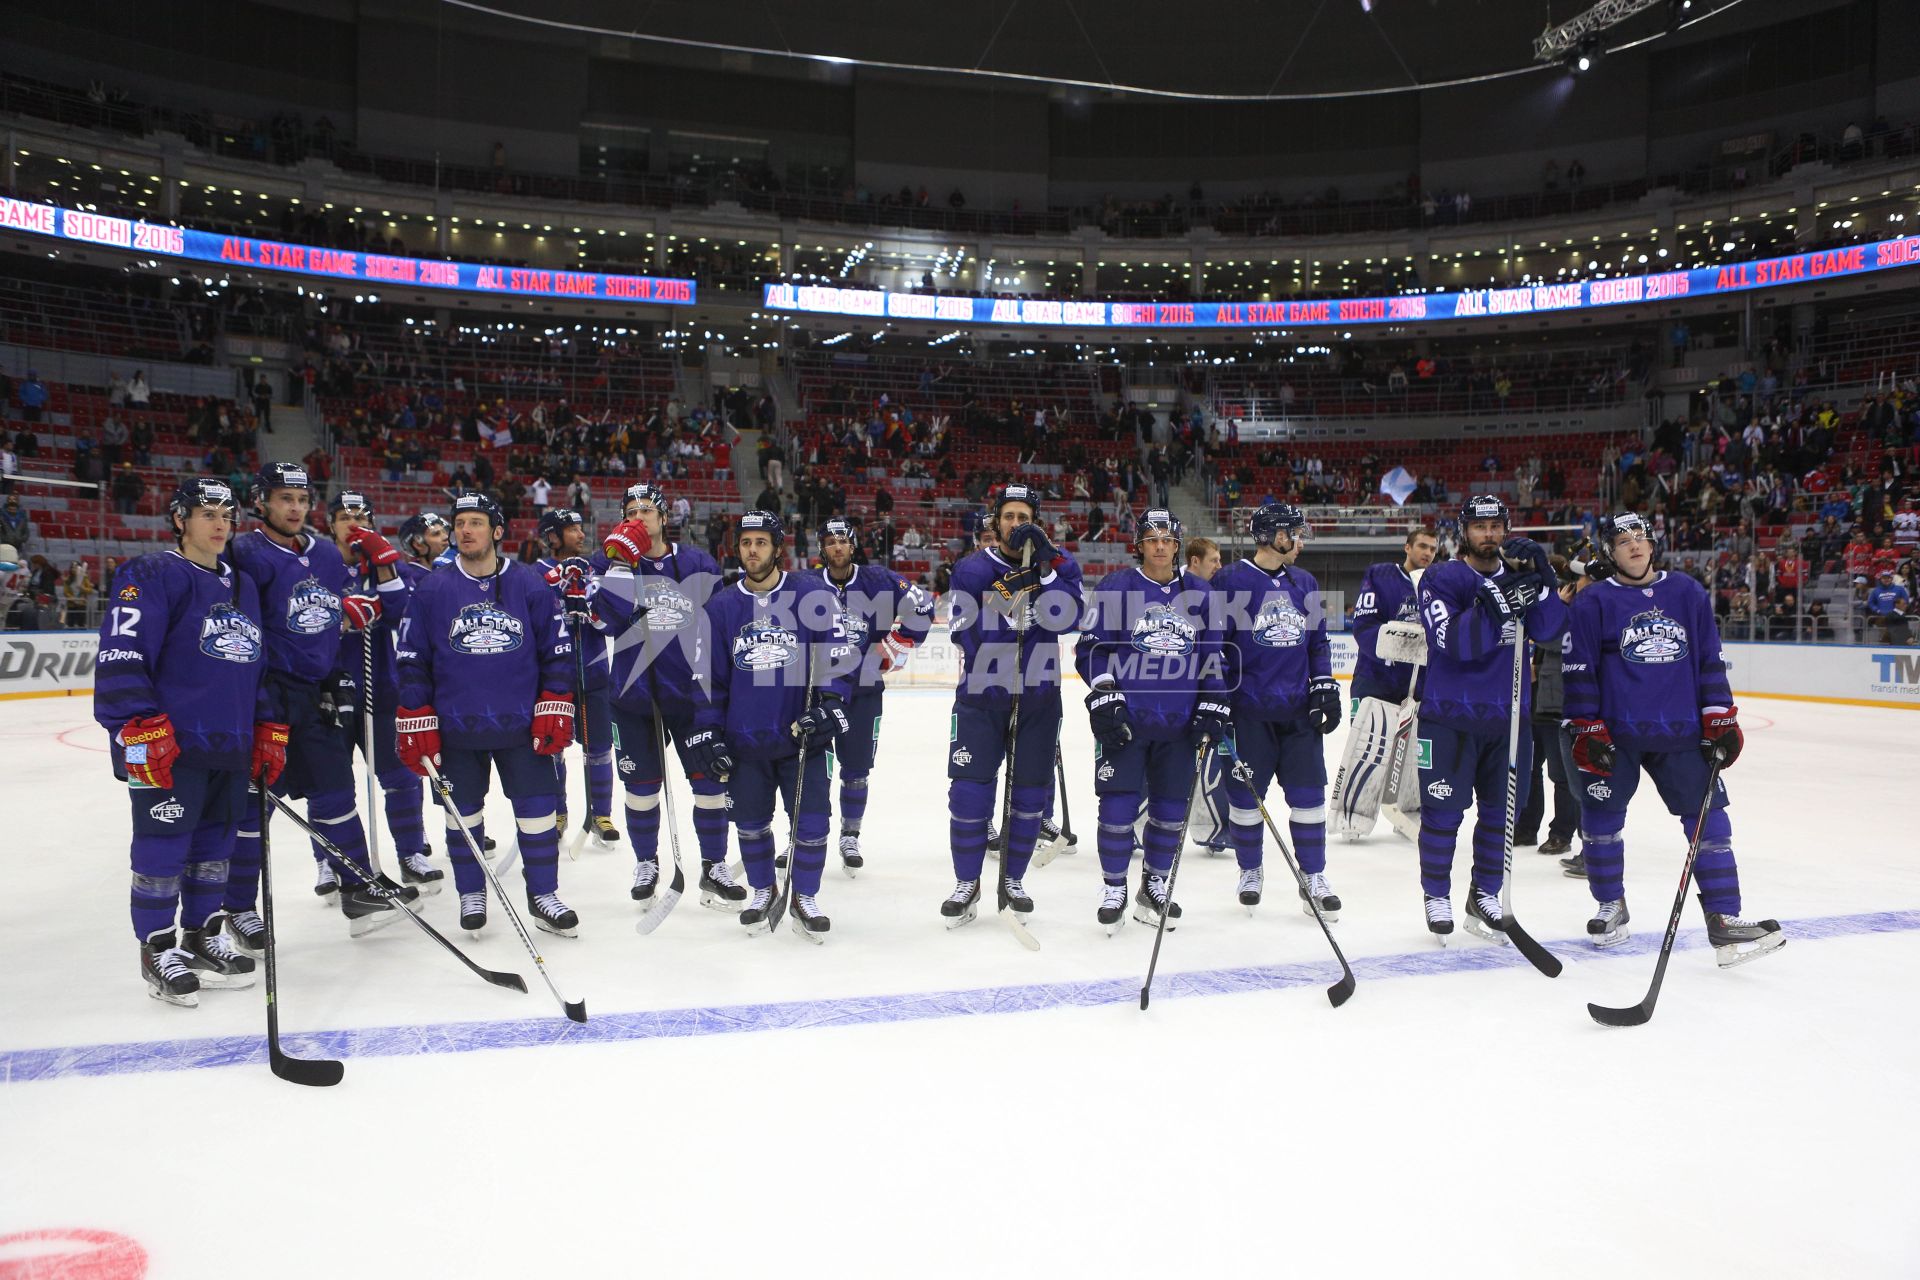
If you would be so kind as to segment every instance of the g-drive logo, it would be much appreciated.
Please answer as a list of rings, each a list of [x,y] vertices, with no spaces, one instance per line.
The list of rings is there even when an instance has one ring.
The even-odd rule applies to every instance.
[[[1910,699],[1920,698],[1920,653],[1889,653],[1875,652],[1867,656],[1875,664],[1876,673],[1869,683],[1870,692],[1897,695]]]

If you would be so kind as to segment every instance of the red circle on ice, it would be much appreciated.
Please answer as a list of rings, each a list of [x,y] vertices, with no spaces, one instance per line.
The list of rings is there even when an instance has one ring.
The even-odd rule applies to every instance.
[[[148,1273],[148,1257],[144,1248],[130,1237],[103,1230],[48,1228],[0,1235],[0,1280],[138,1280]]]

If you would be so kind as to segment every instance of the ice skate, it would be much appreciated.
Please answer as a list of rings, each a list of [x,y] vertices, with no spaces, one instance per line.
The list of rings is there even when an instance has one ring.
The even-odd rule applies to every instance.
[[[726,912],[738,912],[749,897],[747,887],[736,883],[733,871],[723,862],[703,862],[699,883],[701,905]]]
[[[1786,938],[1776,920],[1749,921],[1738,916],[1707,911],[1706,916],[1709,940],[1714,949],[1716,962],[1719,967],[1732,967],[1756,959],[1785,945]]]
[[[831,926],[830,918],[822,912],[814,895],[797,894],[793,897],[790,915],[790,926],[794,932],[816,945],[823,945]]]
[[[1339,897],[1331,891],[1326,875],[1321,872],[1306,874],[1306,888],[1299,891],[1303,911],[1310,916],[1314,915],[1313,904],[1319,904],[1321,917],[1330,923],[1339,921],[1342,903]]]
[[[468,934],[477,936],[487,925],[487,896],[485,891],[460,894],[459,909],[459,927]]]
[[[954,890],[941,904],[940,911],[948,929],[954,929],[971,922],[977,917],[980,892],[979,880],[959,880]]]
[[[1443,947],[1447,946],[1454,931],[1454,916],[1450,897],[1429,895],[1425,897],[1425,911],[1427,926],[1437,942]]]
[[[255,961],[236,947],[225,931],[221,917],[216,913],[201,930],[185,930],[181,938],[181,949],[188,953],[188,964],[198,979],[200,989],[242,989],[252,987],[255,981]]]
[[[842,834],[839,843],[839,850],[844,873],[850,878],[856,878],[858,871],[864,867],[864,858],[861,852],[858,833]]]
[[[1124,927],[1128,897],[1128,887],[1123,881],[1119,884],[1103,883],[1102,902],[1097,911],[1097,919],[1110,937],[1116,934]]]
[[[637,861],[634,868],[630,890],[630,898],[637,902],[650,902],[654,897],[659,877],[659,864],[657,859],[642,859]]]
[[[740,924],[748,929],[749,934],[759,934],[769,932],[771,927],[770,912],[776,889],[772,884],[761,888],[754,888],[744,908],[737,913]]]
[[[418,893],[425,895],[437,894],[441,890],[445,872],[431,864],[424,850],[402,856],[400,860],[402,884],[415,886]]]
[[[1162,914],[1166,916],[1165,930],[1170,933],[1176,929],[1183,913],[1178,903],[1169,902],[1168,877],[1151,871],[1143,877],[1143,881],[1134,899],[1134,920],[1150,927],[1159,928]]]
[[[1624,899],[1600,903],[1594,916],[1586,925],[1591,942],[1595,947],[1604,949],[1619,945],[1629,939],[1628,925],[1630,918]]]
[[[339,888],[339,879],[331,863],[323,859],[317,863],[316,882],[314,889],[316,895],[325,898],[336,893]]]
[[[357,938],[366,936],[396,922],[400,912],[391,898],[364,884],[352,889],[342,887],[338,895],[340,908],[348,923],[350,937]]]
[[[263,955],[268,936],[264,921],[257,911],[248,910],[239,912],[225,912],[219,913],[235,946],[244,954],[257,958]],[[213,927],[210,919],[208,927]]]
[[[533,916],[535,925],[543,931],[563,937],[576,937],[579,920],[576,912],[567,906],[555,892],[536,895],[528,894],[528,909]]]
[[[1020,880],[1008,879],[1005,884],[1009,909],[1023,915],[1031,914],[1034,910],[1034,901],[1026,891]]]
[[[600,848],[610,848],[619,842],[619,832],[608,816],[594,814],[585,825],[588,833],[597,839]]]
[[[1477,937],[1503,945],[1509,945],[1505,933],[1505,921],[1497,893],[1488,893],[1476,887],[1469,891],[1466,908],[1465,929]]]
[[[1246,908],[1249,915],[1253,915],[1261,900],[1264,876],[1262,867],[1254,867],[1241,870],[1238,883],[1238,898],[1241,905]]]
[[[153,998],[182,1007],[197,1007],[200,982],[191,964],[191,953],[176,945],[175,934],[171,929],[153,933],[141,947],[141,972]]]

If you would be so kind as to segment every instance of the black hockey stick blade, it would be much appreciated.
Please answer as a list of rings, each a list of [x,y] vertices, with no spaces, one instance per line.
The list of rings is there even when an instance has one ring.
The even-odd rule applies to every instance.
[[[325,1059],[303,1059],[290,1057],[275,1045],[269,1044],[269,1064],[273,1075],[287,1082],[309,1087],[328,1087],[338,1084],[344,1077],[344,1065],[341,1061]]]
[[[588,1020],[585,1004],[583,1000],[568,1002],[563,1002],[563,1010],[568,1018],[577,1023],[585,1024]]]
[[[1529,934],[1513,917],[1509,916],[1506,921],[1505,933],[1520,953],[1542,974],[1550,978],[1558,977],[1563,970],[1563,963]]]
[[[636,932],[647,936],[657,929],[674,909],[684,894],[685,878],[682,868],[676,861],[673,876],[670,885],[655,904],[646,911],[635,925]]]
[[[1332,1007],[1339,1008],[1354,994],[1357,985],[1355,977],[1349,969],[1344,973],[1342,978],[1327,989],[1327,995]]]
[[[1590,1002],[1586,1007],[1596,1023],[1608,1027],[1626,1027],[1643,1025],[1649,1021],[1652,1015],[1652,1010],[1647,1001],[1634,1006],[1622,1008],[1601,1006]]]

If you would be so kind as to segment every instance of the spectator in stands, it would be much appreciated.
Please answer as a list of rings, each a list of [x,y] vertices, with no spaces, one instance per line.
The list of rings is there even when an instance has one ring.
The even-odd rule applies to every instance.
[[[898,547],[902,552],[913,553],[913,558],[917,558],[918,553],[924,550],[927,545],[925,537],[915,525],[909,522],[899,538]]]
[[[87,627],[89,610],[96,593],[96,585],[91,578],[88,563],[82,559],[75,561],[60,582],[59,589],[62,605],[63,625],[68,628],[82,628]]]
[[[683,530],[687,528],[691,519],[692,509],[689,499],[682,492],[673,501],[671,511],[672,519],[677,530]]]
[[[780,512],[782,508],[782,496],[779,490],[769,482],[760,492],[755,501],[755,509],[776,513]],[[816,506],[816,517],[821,514]]]
[[[47,387],[39,380],[36,370],[29,370],[25,381],[18,385],[17,392],[21,416],[28,423],[40,422],[49,398]]]
[[[6,499],[4,508],[0,508],[0,543],[7,543],[24,553],[32,538],[33,528],[27,512],[21,507],[19,496],[10,494]]]
[[[271,423],[271,414],[273,399],[270,381],[263,372],[255,376],[251,389],[251,400],[255,415],[262,429],[269,433],[274,432]]]
[[[111,487],[111,493],[116,511],[122,515],[130,516],[136,513],[138,504],[145,491],[144,482],[129,460],[121,465],[114,475]]]
[[[569,488],[568,500],[570,508],[588,518],[590,528],[591,522],[591,491],[585,479],[577,476]]]
[[[532,514],[536,519],[544,514],[549,502],[552,486],[544,475],[536,474],[533,480],[524,488],[523,495],[532,508]]]
[[[0,433],[0,493],[11,493],[15,477],[19,471],[18,457],[8,444],[4,433]]]
[[[128,380],[123,374],[113,373],[110,377],[108,396],[108,401],[110,408],[124,408],[127,402],[129,386]]]
[[[1882,567],[1877,574],[1877,583],[1867,595],[1866,610],[1869,621],[1881,634],[1887,643],[1907,643],[1911,597],[1907,588],[1897,583],[1893,567]]]
[[[127,408],[144,411],[150,407],[151,389],[142,370],[136,370],[128,384],[127,393]]]

